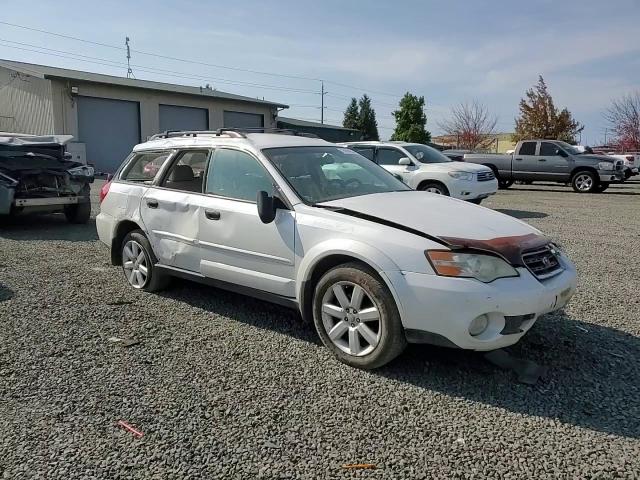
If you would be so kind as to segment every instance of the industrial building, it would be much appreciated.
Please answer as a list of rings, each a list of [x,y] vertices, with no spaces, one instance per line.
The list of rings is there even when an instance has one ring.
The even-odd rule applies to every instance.
[[[112,173],[136,144],[159,132],[167,130],[205,130],[226,127],[275,127],[278,111],[289,107],[283,104],[227,93],[213,89],[154,82],[5,60],[0,60],[0,131],[33,134],[68,134],[74,136],[74,142],[67,147],[76,158],[93,164],[98,172]]]

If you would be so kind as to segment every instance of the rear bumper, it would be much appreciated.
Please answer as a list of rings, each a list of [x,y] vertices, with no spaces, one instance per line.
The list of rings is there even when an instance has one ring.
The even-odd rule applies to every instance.
[[[74,205],[80,203],[86,203],[90,201],[88,197],[68,196],[70,197],[59,197],[37,198],[15,198],[14,203],[15,207],[31,207],[54,206],[59,206]]]
[[[98,235],[99,240],[103,243],[110,247],[111,247],[114,234],[115,222],[115,218],[112,216],[101,211],[96,218],[96,227]]]

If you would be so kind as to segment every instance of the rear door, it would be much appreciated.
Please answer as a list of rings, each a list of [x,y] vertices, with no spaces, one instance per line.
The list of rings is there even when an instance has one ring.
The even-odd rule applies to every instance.
[[[555,181],[568,181],[573,161],[568,155],[563,156],[563,151],[555,143],[542,141],[540,144],[538,155],[538,165],[537,174],[540,179]]]
[[[263,224],[258,215],[256,199],[259,191],[273,192],[273,180],[257,158],[248,152],[226,147],[216,149],[208,168],[205,185],[205,195],[202,200],[199,221],[200,274],[229,283],[293,298],[295,297],[294,260],[295,212],[285,209],[278,209],[275,220],[268,224]]]
[[[512,167],[513,171],[513,178],[516,180],[536,180],[536,169],[538,168],[537,155],[537,141],[524,141],[520,146],[520,148],[514,155]]]
[[[198,234],[200,206],[203,195],[203,186],[206,164],[211,152],[207,149],[190,149],[177,151],[170,166],[159,183],[149,188],[142,199],[140,207],[142,219],[147,229],[150,241],[161,264],[199,273],[200,262],[199,249],[197,240]]]

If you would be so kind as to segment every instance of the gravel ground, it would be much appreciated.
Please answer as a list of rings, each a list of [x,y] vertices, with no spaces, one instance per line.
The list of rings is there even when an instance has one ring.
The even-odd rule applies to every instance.
[[[339,364],[319,343],[311,327],[303,325],[293,313],[265,303],[180,280],[161,295],[139,293],[128,287],[119,268],[109,265],[107,252],[96,239],[95,225],[71,226],[55,216],[19,220],[0,229],[0,478],[85,479],[296,478],[640,478],[640,275],[637,258],[640,251],[640,182],[614,186],[600,195],[579,195],[562,186],[517,186],[490,199],[486,205],[530,222],[560,241],[577,264],[581,281],[577,295],[563,313],[546,316],[512,351],[550,368],[545,378],[534,387],[517,383],[514,374],[489,365],[480,355],[414,345],[395,362],[376,372],[363,372]],[[116,424],[122,419],[145,433],[140,439]],[[375,463],[376,470],[346,470],[342,464]],[[128,347],[109,340],[112,336],[141,342]]]

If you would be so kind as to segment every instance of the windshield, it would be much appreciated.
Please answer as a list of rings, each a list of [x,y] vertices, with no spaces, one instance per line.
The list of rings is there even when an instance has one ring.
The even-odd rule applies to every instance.
[[[447,157],[437,150],[431,147],[424,145],[416,144],[414,145],[403,145],[403,148],[406,150],[419,161],[422,163],[447,163],[453,161]]]
[[[586,152],[580,150],[573,146],[565,142],[561,141],[556,141],[556,144],[560,147],[567,153],[572,155],[576,155],[581,154]]]
[[[316,146],[312,147],[289,147],[264,149],[263,152],[266,156],[288,181],[291,186],[307,203],[314,204],[344,198],[386,192],[411,190],[407,186],[384,169],[350,149],[330,146]]]

